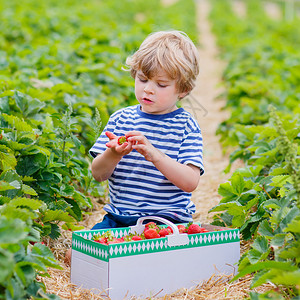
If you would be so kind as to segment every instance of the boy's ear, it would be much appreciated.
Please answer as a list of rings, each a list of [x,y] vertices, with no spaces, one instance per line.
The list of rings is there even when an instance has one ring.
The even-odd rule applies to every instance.
[[[181,100],[182,99],[190,93],[188,91],[186,92],[179,93],[179,99]]]

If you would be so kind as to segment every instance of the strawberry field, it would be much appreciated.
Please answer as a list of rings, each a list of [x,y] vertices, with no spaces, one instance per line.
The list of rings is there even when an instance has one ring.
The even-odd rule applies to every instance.
[[[71,231],[90,228],[89,220],[107,201],[107,186],[94,180],[89,169],[91,160],[87,152],[103,128],[111,113],[122,107],[135,104],[134,83],[128,72],[123,70],[126,57],[135,51],[147,34],[156,30],[175,29],[185,31],[201,48],[201,38],[197,26],[196,3],[191,0],[168,1],[116,0],[105,1],[51,0],[47,1],[27,0],[21,2],[0,0],[0,245],[0,299],[76,299],[74,286],[60,287],[65,293],[51,291],[50,283],[58,279],[59,274],[68,268],[54,249],[61,244],[61,253],[68,249],[61,241],[70,238]],[[248,246],[242,253],[237,274],[232,282],[238,282],[251,274],[251,290],[243,298],[258,299],[298,299],[300,287],[299,259],[300,255],[300,74],[300,31],[298,14],[291,20],[269,18],[262,1],[243,1],[247,13],[240,17],[234,9],[235,1],[211,0],[209,21],[222,59],[226,64],[222,79],[224,88],[225,108],[230,117],[220,123],[216,133],[225,152],[231,153],[226,171],[231,173],[229,180],[220,184],[218,188],[221,203],[211,208],[212,224],[240,229],[242,239]],[[206,299],[188,293],[180,295],[180,299]],[[102,299],[90,294],[79,294],[78,299]],[[267,283],[270,287],[259,293],[256,289]],[[241,168],[233,169],[237,160],[243,164]],[[227,297],[225,289],[219,299],[235,299]],[[284,16],[284,5],[278,7]]]
[[[300,41],[299,19],[287,23],[271,20],[266,13],[260,1],[252,1],[246,2],[247,17],[242,19],[234,14],[228,1],[214,1],[214,7],[212,11],[213,29],[217,36],[219,45],[228,64],[224,73],[226,89],[227,108],[230,112],[230,117],[219,126],[218,132],[224,147],[235,147],[231,154],[228,169],[235,160],[242,160],[246,166],[234,171],[229,181],[220,185],[219,193],[222,197],[220,203],[210,211],[217,212],[214,223],[240,228],[243,239],[251,241],[251,248],[242,255],[239,265],[239,272],[235,279],[250,273],[255,274],[251,284],[252,288],[259,286],[267,282],[272,282],[274,289],[263,296],[251,291],[251,299],[296,299],[299,295],[300,281],[299,258],[300,243],[299,239],[300,219],[300,172],[299,168],[300,140],[300,92],[299,88],[300,76],[300,51],[296,46]],[[222,14],[226,9],[227,15]]]

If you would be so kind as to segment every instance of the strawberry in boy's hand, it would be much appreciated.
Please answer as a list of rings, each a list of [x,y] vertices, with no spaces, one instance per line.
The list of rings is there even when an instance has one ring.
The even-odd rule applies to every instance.
[[[128,141],[126,137],[124,136],[120,136],[118,139],[118,144],[121,145]]]

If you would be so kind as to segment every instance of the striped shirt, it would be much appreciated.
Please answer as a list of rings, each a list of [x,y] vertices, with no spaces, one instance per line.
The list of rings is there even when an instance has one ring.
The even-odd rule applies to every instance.
[[[148,161],[139,153],[135,149],[121,159],[108,180],[109,184],[110,203],[103,208],[108,212],[123,216],[144,216],[153,215],[165,217],[184,222],[188,222],[192,221],[192,214],[195,213],[195,206],[191,201],[191,193],[185,192],[170,182],[152,163]],[[119,110],[112,115],[102,133],[90,150],[90,154],[94,157],[106,150],[106,143],[109,141],[105,134],[106,130],[112,132],[118,136],[125,135],[126,132],[135,130],[141,132],[152,144],[155,147],[176,161],[185,164],[192,164],[199,167],[201,176],[204,172],[202,157],[202,140],[201,131],[198,124],[190,114],[182,108],[163,115],[149,114],[141,111],[140,105],[135,105]]]

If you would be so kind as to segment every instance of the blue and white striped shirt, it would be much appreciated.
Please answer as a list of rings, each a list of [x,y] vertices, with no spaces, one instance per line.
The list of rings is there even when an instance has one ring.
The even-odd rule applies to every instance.
[[[191,201],[191,194],[183,191],[169,181],[152,163],[148,161],[139,153],[135,149],[122,158],[108,180],[109,184],[110,204],[105,205],[104,210],[111,213],[123,216],[141,216],[154,215],[163,217],[167,217],[184,222],[188,222],[192,221],[192,214],[195,213],[195,206]],[[94,157],[106,150],[106,143],[109,141],[105,134],[106,130],[112,132],[118,136],[125,135],[126,132],[135,130],[140,132],[158,149],[173,159],[183,164],[192,164],[200,168],[200,175],[204,173],[202,154],[202,140],[201,131],[198,124],[190,114],[182,108],[180,108],[170,113],[161,115],[151,114],[142,112],[139,105],[135,105],[119,110],[112,115],[102,133],[90,150],[90,154]]]

